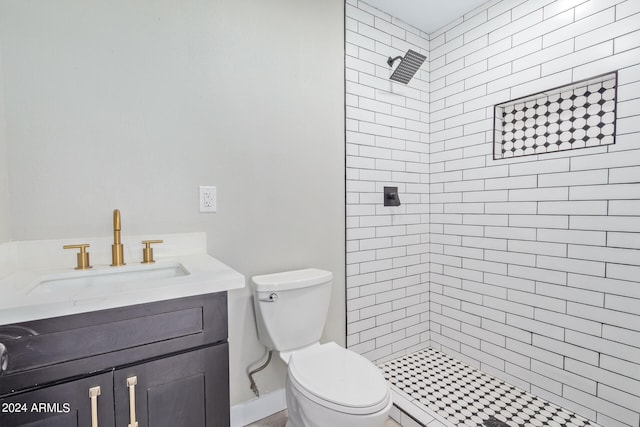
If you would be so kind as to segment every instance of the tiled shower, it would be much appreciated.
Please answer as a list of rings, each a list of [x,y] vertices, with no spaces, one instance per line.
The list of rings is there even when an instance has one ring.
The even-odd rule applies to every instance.
[[[346,48],[347,336],[348,346],[381,365],[430,347],[606,427],[640,426],[640,0],[492,0],[432,34],[426,34],[359,0],[345,1]],[[572,149],[506,158],[494,158],[495,106],[617,71],[614,144],[578,144]],[[427,61],[408,86],[390,81],[386,58],[404,54],[409,48],[428,56]],[[401,205],[387,208],[381,203],[384,186],[397,186]]]

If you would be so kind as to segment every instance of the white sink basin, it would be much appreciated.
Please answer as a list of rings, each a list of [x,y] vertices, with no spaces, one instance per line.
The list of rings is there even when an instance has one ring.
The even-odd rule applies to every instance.
[[[79,240],[59,240],[11,242],[0,244],[0,326],[108,309],[228,291],[243,288],[246,283],[243,275],[208,254],[206,233],[183,233],[177,234],[154,235],[153,239],[159,239],[165,242],[156,255],[156,264],[141,264],[142,253],[127,253],[127,265],[111,268],[111,253],[107,250],[113,242],[112,236],[95,237]],[[104,248],[91,253],[93,268],[86,270],[73,270],[71,254],[61,249],[64,245],[86,240],[93,248]],[[125,236],[122,241],[126,248],[138,247],[141,241],[149,239],[149,235]]]
[[[169,285],[167,279],[190,275],[189,271],[180,263],[157,263],[159,264],[137,265],[117,267],[105,267],[101,268],[47,275],[42,276],[40,282],[28,294],[36,294],[62,292],[69,292],[74,293],[79,291],[96,290],[103,288],[107,291],[114,291],[122,289],[127,284],[138,289],[153,288]]]

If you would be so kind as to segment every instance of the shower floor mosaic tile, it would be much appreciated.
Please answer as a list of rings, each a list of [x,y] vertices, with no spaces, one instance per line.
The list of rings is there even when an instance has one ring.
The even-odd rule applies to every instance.
[[[412,401],[425,406],[428,412],[433,412],[454,426],[485,427],[599,427],[598,425],[578,415],[517,388],[452,358],[434,349],[427,349],[384,363],[380,367],[390,384],[413,399]]]

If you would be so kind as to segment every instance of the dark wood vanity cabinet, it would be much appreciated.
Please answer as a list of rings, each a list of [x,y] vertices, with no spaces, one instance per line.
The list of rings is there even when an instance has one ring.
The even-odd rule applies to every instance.
[[[229,426],[228,371],[228,345],[225,343],[156,360],[142,364],[120,369],[114,372],[114,398],[116,410],[116,426],[127,427],[130,422],[130,398],[126,380],[137,376],[137,384],[135,388],[136,418],[139,427],[145,426],[162,427],[189,426]]]
[[[112,385],[112,373],[105,373],[56,385],[44,387],[31,391],[10,396],[0,399],[0,426],[57,427],[78,427],[91,426],[91,403],[89,397],[89,388],[100,387],[103,392],[97,399],[96,413],[97,412],[100,426],[114,426],[114,419]]]
[[[0,338],[7,349],[8,363],[4,373],[0,375],[0,427],[24,426],[70,426],[129,427],[132,417],[139,427],[186,426],[229,427],[229,392],[226,293],[219,293],[139,305],[5,326],[9,330],[30,331],[19,336]]]

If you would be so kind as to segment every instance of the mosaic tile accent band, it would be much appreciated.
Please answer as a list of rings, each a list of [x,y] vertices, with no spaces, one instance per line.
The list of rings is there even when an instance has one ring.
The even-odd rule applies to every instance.
[[[495,105],[494,159],[508,158],[611,144],[615,143],[615,131],[617,87],[617,71],[505,103]]]
[[[452,358],[434,349],[426,349],[385,363],[380,366],[386,379],[394,386],[420,403],[456,426],[481,427],[506,426],[513,427],[598,427],[600,426],[578,415],[517,388]]]

